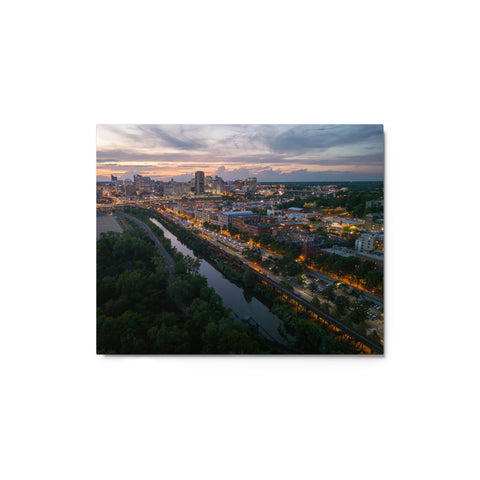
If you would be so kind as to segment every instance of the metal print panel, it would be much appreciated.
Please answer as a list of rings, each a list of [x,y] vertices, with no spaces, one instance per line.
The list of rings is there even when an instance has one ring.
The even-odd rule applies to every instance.
[[[383,354],[384,136],[383,125],[97,125],[96,196],[97,225],[97,354]]]

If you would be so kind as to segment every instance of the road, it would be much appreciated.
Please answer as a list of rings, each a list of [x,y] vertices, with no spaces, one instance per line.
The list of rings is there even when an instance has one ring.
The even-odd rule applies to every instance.
[[[262,268],[250,261],[246,259],[238,252],[217,241],[215,237],[207,235],[204,232],[200,237],[227,253],[236,257],[255,271],[259,275],[264,277],[274,284],[275,287],[282,291],[287,295],[293,297],[296,301],[310,309],[316,313],[322,318],[328,322],[341,330],[352,338],[359,341],[377,353],[383,354],[383,346],[374,342],[351,327],[343,323],[343,322],[311,305],[311,301],[313,296],[295,287],[290,291],[284,288],[281,283],[282,279],[273,274],[269,271]]]
[[[265,281],[270,282],[273,286],[281,291],[288,296],[292,297],[299,303],[308,308],[328,322],[341,330],[352,338],[362,343],[377,353],[383,354],[383,346],[374,342],[351,327],[343,323],[343,322],[311,305],[311,296],[304,291],[294,287],[293,290],[288,290],[281,285],[281,279],[270,272],[261,268],[257,265],[247,260],[237,251],[217,241],[213,235],[208,235],[203,231],[200,235],[194,234],[204,241],[219,249],[224,251],[228,255],[236,257],[242,263],[247,265],[252,269],[261,277],[263,276]],[[174,219],[172,222],[178,224]]]
[[[332,284],[340,281],[348,285],[355,290],[362,296],[363,296],[368,300],[383,308],[383,299],[363,290],[359,289],[345,281],[341,280],[335,279],[325,274],[321,273],[316,270],[307,267],[308,273],[324,281],[324,282]],[[282,258],[282,257],[260,247],[259,248],[263,255],[267,256],[271,256],[275,258]],[[249,246],[248,243],[244,245]]]
[[[205,238],[212,242],[221,249],[225,250],[241,259],[246,260],[238,252],[219,241],[215,235],[204,228],[200,228]],[[358,292],[360,296],[362,296],[377,305],[383,308],[383,299],[365,291],[357,288],[347,283],[342,281]],[[310,268],[308,268],[308,273],[325,282],[331,284],[338,282],[340,281]],[[309,301],[313,298],[313,296],[300,289],[293,287],[296,294]],[[281,256],[257,246],[264,257],[270,256],[274,258],[282,258]],[[267,270],[261,269],[263,274],[275,281],[279,283],[282,279],[272,274]],[[258,271],[260,271],[258,266],[254,266],[252,262],[247,262],[250,267]],[[243,247],[246,248],[252,246],[247,243],[243,243]],[[177,222],[176,218],[170,218],[171,221]],[[230,237],[225,237],[226,241],[228,241]]]
[[[219,242],[214,233],[202,227],[198,228],[209,241],[213,243],[218,247],[225,250],[234,255],[245,260],[238,252],[228,247],[224,244]],[[348,282],[343,281],[341,282],[348,285],[356,291],[357,291],[361,298],[363,298],[372,302],[383,309],[384,304],[383,299],[361,289],[349,284]],[[307,268],[309,274],[327,283],[331,284],[341,281],[319,272],[311,268]],[[274,258],[282,258],[281,256],[257,246],[264,256],[271,256]],[[310,299],[314,297],[304,291],[299,289],[295,288],[295,293],[305,299]],[[176,216],[167,212],[162,212],[169,220],[178,225],[179,220]],[[271,273],[265,269],[264,274],[277,281]],[[241,241],[243,248],[251,248],[250,244]],[[222,235],[228,241],[230,237]],[[250,261],[250,266],[254,268]],[[255,270],[259,271],[257,266]]]
[[[169,276],[169,283],[173,282],[175,277],[174,273],[174,269],[175,263],[173,259],[167,251],[163,244],[159,240],[149,227],[142,221],[135,217],[128,214],[123,213],[118,216],[122,216],[133,222],[145,231],[146,231],[159,250],[162,255],[165,259],[168,272]]]
[[[368,300],[383,308],[383,299],[376,296],[363,290],[357,288],[351,285],[346,282],[342,281],[342,282],[348,285],[352,288],[356,290],[360,295],[364,297]],[[328,283],[335,283],[341,281],[336,279],[335,279],[319,272],[315,270],[308,268],[308,271],[311,275],[315,276],[321,280]]]

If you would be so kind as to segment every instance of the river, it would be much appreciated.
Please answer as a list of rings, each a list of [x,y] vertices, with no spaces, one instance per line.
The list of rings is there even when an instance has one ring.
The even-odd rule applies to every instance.
[[[209,287],[213,288],[222,299],[224,306],[231,309],[234,314],[241,318],[247,316],[251,317],[267,333],[266,338],[270,337],[282,344],[287,344],[278,332],[278,327],[281,323],[279,318],[269,311],[269,309],[253,296],[249,301],[244,297],[243,290],[227,279],[209,263],[201,258],[196,256],[193,251],[178,240],[177,237],[168,230],[159,222],[153,218],[149,219],[164,232],[165,238],[169,239],[173,247],[183,254],[198,259],[200,263],[199,273],[207,279]]]

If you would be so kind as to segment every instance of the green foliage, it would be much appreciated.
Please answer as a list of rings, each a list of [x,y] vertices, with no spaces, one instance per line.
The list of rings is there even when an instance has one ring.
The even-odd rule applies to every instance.
[[[280,283],[280,285],[284,288],[288,290],[293,291],[293,287],[287,282],[285,280],[281,280]]]
[[[265,234],[254,237],[254,241],[259,244],[263,247],[285,257],[290,261],[297,259],[301,253],[301,246],[282,240],[277,239],[271,235]]]
[[[381,339],[379,335],[376,330],[373,330],[369,335],[368,333],[368,338],[369,338],[373,341],[377,343],[381,343]]]
[[[366,334],[366,328],[364,322],[362,321],[357,325],[356,330],[360,333],[364,335]]]
[[[326,287],[322,292],[322,296],[326,299],[332,301],[334,301],[336,297],[333,287],[329,286],[330,287]]]
[[[305,286],[304,285],[307,279],[305,275],[303,274],[301,274],[297,276],[297,281],[301,286]]]
[[[248,326],[231,321],[228,310],[221,305],[220,298],[204,283],[197,279],[198,275],[188,275],[184,266],[175,280],[168,288],[164,285],[163,296],[167,298],[173,312],[178,316],[178,321],[173,325],[167,324],[161,331],[161,322],[146,340],[147,348],[152,348],[148,342],[154,343],[152,338],[157,338],[156,347],[166,349],[168,341],[175,353],[259,353],[271,351],[271,347]],[[193,250],[196,254],[208,259],[220,271],[228,278],[240,286],[248,285],[249,298],[253,295],[267,305],[283,321],[279,330],[295,350],[307,353],[356,353],[355,348],[342,342],[322,324],[315,323],[305,315],[294,312],[290,304],[279,305],[278,291],[260,282],[251,282],[244,269],[226,256],[220,256],[190,232],[168,222],[163,219],[159,219],[183,243]],[[279,246],[289,253],[281,261],[275,260],[273,265],[283,273],[287,270],[295,275],[302,273],[302,266],[295,259],[300,252],[299,247],[291,244],[285,245],[272,243],[270,236],[270,248],[264,247],[272,250]],[[107,278],[102,283],[102,287],[107,294],[113,282]],[[330,309],[327,303],[319,301],[319,308],[328,313]],[[176,255],[177,262],[184,262],[183,256]],[[282,282],[286,288],[293,289],[287,282]],[[336,298],[332,288],[332,301]],[[182,335],[172,327],[177,326]],[[162,343],[162,337],[170,340]],[[184,343],[183,338],[187,338],[187,347]],[[122,305],[113,305],[119,310]],[[147,216],[156,216],[149,212]],[[110,352],[115,349],[103,349]],[[232,324],[234,331],[229,331]]]
[[[250,269],[246,269],[244,273],[242,278],[243,284],[246,288],[253,288],[255,284],[256,280],[256,276],[252,270]]]
[[[367,320],[368,316],[368,304],[363,301],[358,301],[354,303],[354,304],[350,312],[347,317],[355,324],[358,324]]]
[[[304,270],[304,266],[288,257],[284,257],[279,259],[277,258],[273,260],[280,274],[284,276],[295,276],[300,274]]]
[[[340,316],[343,316],[348,308],[350,307],[350,302],[348,298],[348,297],[341,295],[337,295],[334,301],[335,304],[337,308],[337,310]]]
[[[232,226],[228,226],[228,231],[231,236],[234,237],[240,234],[240,232],[237,228]]]
[[[367,201],[371,200],[375,200],[383,198],[383,189],[377,193],[373,193],[369,191],[364,190],[359,192],[350,192],[346,201],[345,206],[346,210],[354,216],[354,217],[363,218],[367,212],[365,209]]]
[[[113,233],[103,234],[97,243],[97,352],[107,354],[169,354],[210,353],[262,353],[271,351],[270,346],[255,332],[245,328],[243,324],[235,323],[229,318],[230,310],[224,307],[220,298],[213,289],[209,288],[205,278],[198,275],[199,260],[179,254],[175,255],[176,261],[175,270],[177,275],[175,281],[168,287],[165,262],[150,239],[137,227],[122,234]],[[221,330],[218,340],[205,346],[203,338],[207,328]]]
[[[314,323],[308,319],[302,314],[297,314],[285,305],[274,304],[272,308],[272,312],[282,319],[282,324],[278,332],[288,341],[293,348],[307,354],[355,353],[349,345],[338,342],[335,338],[334,334],[328,332],[323,324]]]
[[[176,258],[175,267],[175,274],[183,274],[194,275],[198,274],[198,272],[200,265],[200,260],[193,258],[189,256],[178,253]]]
[[[221,230],[220,226],[216,225],[213,224],[208,222],[204,222],[203,224],[204,228],[206,228],[212,231],[216,232],[220,232]]]
[[[363,203],[354,207],[351,213],[353,217],[361,218],[364,216],[365,208],[365,204]]]
[[[335,254],[331,254],[324,252],[320,252],[308,258],[308,263],[312,264],[321,271],[334,274],[340,276],[352,276],[358,281],[364,285],[366,289],[370,290],[374,289],[377,294],[383,293],[383,271],[377,268],[375,262],[369,260],[363,261],[354,256],[345,257]]]
[[[262,255],[260,249],[259,249],[255,247],[248,248],[250,247],[247,247],[242,250],[242,255],[246,257],[248,259],[255,262],[260,263],[261,263],[262,259]]]
[[[320,309],[323,311],[328,314],[330,313],[330,307],[328,303],[324,302],[322,304],[321,302]]]
[[[252,341],[249,335],[248,330],[244,325],[235,328],[232,320],[228,318],[223,318],[218,322],[209,322],[204,331],[202,338],[204,347],[202,353],[214,353],[218,351],[231,354],[251,354],[270,353],[262,349],[261,343]]]

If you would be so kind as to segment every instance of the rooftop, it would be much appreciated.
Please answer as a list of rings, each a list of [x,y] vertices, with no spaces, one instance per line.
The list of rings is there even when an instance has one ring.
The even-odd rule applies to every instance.
[[[253,212],[249,211],[229,211],[227,212],[220,212],[224,214],[222,215],[235,216],[240,216],[253,215]]]

